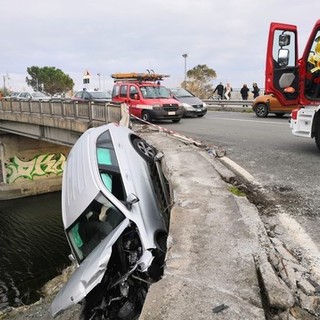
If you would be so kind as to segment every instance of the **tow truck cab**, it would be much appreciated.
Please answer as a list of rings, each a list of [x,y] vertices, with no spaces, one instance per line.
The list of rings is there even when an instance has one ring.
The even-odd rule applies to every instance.
[[[297,27],[293,25],[271,22],[269,32],[266,61],[265,86],[267,93],[273,93],[284,107],[296,104],[300,108],[293,110],[291,116],[290,127],[294,135],[304,137],[315,138],[318,149],[320,150],[320,20],[318,20],[315,25],[306,44],[303,54],[299,60],[298,53],[298,38]]]
[[[120,73],[111,75],[115,79],[112,94],[112,101],[116,102],[125,103],[129,106],[129,110],[130,114],[150,123],[153,120],[171,120],[178,123],[183,116],[184,109],[181,103],[171,97],[168,89],[159,83],[166,75],[152,74],[130,73],[126,74]]]
[[[300,106],[319,105],[320,99],[320,20],[318,20],[314,27],[307,43],[302,57],[298,60],[298,41],[297,26],[279,23],[271,23],[270,25],[266,59],[266,71],[265,86],[267,93],[273,93],[283,105],[290,105],[299,104]]]

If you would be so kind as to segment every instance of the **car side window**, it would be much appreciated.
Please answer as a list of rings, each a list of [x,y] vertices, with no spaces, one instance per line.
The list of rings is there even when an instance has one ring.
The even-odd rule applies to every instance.
[[[110,192],[118,199],[125,202],[126,195],[120,170],[116,155],[113,146],[109,131],[107,131],[100,136],[97,141],[97,159],[100,176],[103,183],[109,192]]]

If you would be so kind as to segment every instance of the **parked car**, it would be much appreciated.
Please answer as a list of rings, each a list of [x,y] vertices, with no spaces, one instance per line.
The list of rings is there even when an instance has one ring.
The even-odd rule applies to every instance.
[[[15,100],[32,101],[49,101],[51,100],[51,96],[49,96],[41,92],[30,92],[32,93],[26,92],[20,92],[15,98]]]
[[[204,102],[189,91],[183,88],[171,88],[170,91],[173,97],[174,98],[182,103],[185,111],[184,112],[184,117],[203,117],[207,112],[207,107],[205,102]]]
[[[73,101],[86,102],[97,102],[106,103],[111,101],[111,94],[108,94],[110,93],[104,91],[86,90],[80,90],[82,91],[78,91],[72,98]]]
[[[62,188],[62,218],[66,236],[71,249],[72,260],[79,266],[55,298],[51,306],[51,312],[54,317],[80,301],[83,306],[83,319],[136,319],[142,307],[149,285],[161,277],[166,250],[166,243],[170,205],[170,196],[168,183],[161,169],[161,159],[163,155],[129,129],[112,123],[95,128],[92,128],[83,133],[71,150],[64,169]]]
[[[13,101],[17,100],[18,95],[19,97],[20,92],[13,92],[9,95],[2,98],[5,100],[11,100]]]
[[[263,95],[259,96],[253,100],[252,108],[255,113],[256,113],[257,117],[262,117],[260,118],[267,117],[268,113],[273,113],[278,117],[282,117],[285,113],[290,113],[299,106],[295,105],[289,106],[283,106],[273,94],[266,94],[268,95]]]

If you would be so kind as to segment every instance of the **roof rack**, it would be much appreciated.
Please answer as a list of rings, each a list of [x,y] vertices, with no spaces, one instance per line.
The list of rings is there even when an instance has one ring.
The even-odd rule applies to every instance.
[[[147,73],[137,73],[133,72],[131,73],[115,73],[110,76],[114,79],[115,79],[115,81],[127,80],[136,81],[162,81],[164,77],[168,77],[170,76],[165,74]]]

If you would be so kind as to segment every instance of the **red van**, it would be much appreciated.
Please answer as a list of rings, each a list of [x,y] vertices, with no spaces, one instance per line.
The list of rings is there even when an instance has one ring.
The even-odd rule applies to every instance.
[[[130,114],[142,119],[145,121],[150,122],[154,120],[170,120],[173,122],[178,123],[181,119],[183,117],[184,111],[183,105],[178,101],[172,98],[168,89],[160,84],[160,81],[163,80],[164,75],[132,73],[128,73],[126,74],[113,74],[112,76],[115,80],[112,92],[112,101],[115,102],[126,103],[129,107]]]

